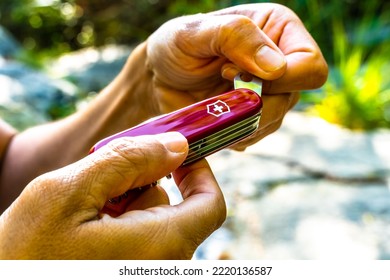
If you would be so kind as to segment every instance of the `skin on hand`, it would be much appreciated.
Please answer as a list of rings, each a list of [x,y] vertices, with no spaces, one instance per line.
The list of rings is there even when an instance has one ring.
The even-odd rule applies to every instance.
[[[26,184],[36,177],[0,218],[0,258],[98,259],[133,258],[155,259],[166,258],[189,258],[197,246],[224,221],[226,211],[223,197],[206,162],[202,161],[188,167],[177,169],[184,159],[188,148],[172,153],[154,137],[122,139],[75,163],[60,169],[56,169],[82,157],[98,139],[128,127],[153,115],[165,113],[232,89],[232,79],[238,72],[248,72],[263,79],[263,113],[259,130],[250,138],[234,146],[241,150],[276,130],[286,114],[298,100],[298,91],[320,87],[326,81],[328,69],[320,50],[297,16],[288,8],[275,4],[252,4],[238,6],[210,13],[183,17],[167,22],[134,51],[123,70],[87,110],[41,130],[32,130],[18,138],[11,130],[0,128],[7,140],[0,144],[3,158],[2,193],[14,192],[1,203],[5,208]],[[176,206],[169,206],[167,196],[161,188],[150,188],[139,194],[135,189],[159,179],[174,171],[175,179],[183,195],[184,202]],[[116,218],[99,214],[107,199],[121,194],[132,187],[137,197],[126,213]],[[85,135],[82,140],[71,142],[81,134]],[[53,169],[57,170],[38,177],[38,175]]]
[[[327,65],[318,46],[306,29],[300,19],[289,9],[279,4],[251,4],[237,6],[210,13],[185,16],[169,21],[147,39],[147,51],[148,67],[153,72],[154,92],[162,114],[232,89],[232,79],[240,72],[247,72],[263,79],[263,96],[264,108],[259,130],[250,138],[235,146],[236,149],[243,149],[247,146],[256,142],[279,128],[286,113],[295,105],[299,98],[298,91],[321,87],[326,80],[328,72]]]
[[[206,161],[202,160],[190,166],[179,167],[187,155],[188,147],[186,139],[180,133],[168,133],[164,135],[124,138],[115,141],[76,163],[38,177],[28,185],[19,197],[0,218],[0,259],[190,259],[199,244],[223,223],[226,216],[226,208],[223,196],[213,175]],[[108,199],[120,195],[130,188],[137,192],[137,198],[126,213],[114,218],[106,214],[101,215],[100,211]],[[171,172],[183,196],[183,203],[170,207],[167,193],[160,187],[148,188],[141,193],[137,188],[162,178]]]

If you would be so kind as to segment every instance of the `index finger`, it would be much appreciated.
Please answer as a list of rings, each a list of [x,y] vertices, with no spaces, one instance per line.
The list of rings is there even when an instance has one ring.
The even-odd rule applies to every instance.
[[[205,159],[185,167],[181,167],[173,173],[184,199],[180,204],[173,206],[162,205],[146,209],[142,211],[129,211],[116,218],[105,215],[101,220],[91,221],[85,229],[87,234],[99,232],[97,239],[104,240],[112,252],[115,252],[115,258],[134,258],[134,254],[140,259],[185,259],[190,258],[198,246],[213,232],[221,226],[226,217],[226,208],[224,198],[207,162]]]
[[[208,163],[205,159],[203,159],[190,165],[181,167],[173,173],[175,181],[179,188],[184,200],[179,205],[175,206],[182,214],[177,217],[183,221],[180,222],[187,223],[188,234],[192,235],[198,231],[200,236],[205,238],[215,230],[219,228],[226,219],[226,206],[223,194],[214,176]]]

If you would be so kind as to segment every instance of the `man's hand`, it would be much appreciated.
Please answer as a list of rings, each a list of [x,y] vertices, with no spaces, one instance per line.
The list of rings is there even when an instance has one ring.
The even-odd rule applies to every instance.
[[[243,149],[276,130],[280,125],[285,115],[295,104],[299,99],[297,91],[320,87],[326,80],[328,71],[326,63],[318,46],[307,31],[299,18],[290,10],[283,6],[275,4],[250,4],[233,7],[210,13],[186,16],[171,20],[158,29],[147,41],[147,53],[148,65],[154,76],[153,84],[155,97],[159,104],[161,113],[165,113],[188,105],[206,98],[220,94],[231,89],[234,76],[241,72],[249,73],[264,80],[263,94],[264,108],[259,130],[252,138],[237,144],[236,149]]]
[[[0,259],[181,259],[190,258],[198,245],[222,224],[226,216],[226,210],[223,196],[205,159],[187,167],[179,167],[187,155],[188,147],[186,139],[180,133],[168,133],[155,136],[124,138],[114,141],[91,155],[73,164],[52,172],[44,174],[31,182],[17,199],[0,218]],[[127,212],[115,218],[100,212],[106,201],[130,189],[138,192],[137,197],[129,207]],[[140,193],[137,188],[151,183],[174,171],[174,178],[183,196],[183,203],[170,207],[168,196],[161,187],[151,187]]]

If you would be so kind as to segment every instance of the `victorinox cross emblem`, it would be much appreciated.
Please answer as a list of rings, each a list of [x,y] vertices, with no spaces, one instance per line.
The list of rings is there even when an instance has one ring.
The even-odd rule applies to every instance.
[[[230,111],[230,107],[224,102],[220,100],[219,100],[215,102],[207,105],[207,111],[208,113],[217,117],[218,117],[226,113],[229,113]]]

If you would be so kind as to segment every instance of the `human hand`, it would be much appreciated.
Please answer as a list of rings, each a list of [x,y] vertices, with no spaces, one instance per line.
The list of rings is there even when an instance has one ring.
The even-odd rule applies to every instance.
[[[252,137],[236,145],[235,149],[243,149],[276,130],[280,126],[284,116],[297,102],[299,97],[297,91],[320,87],[327,78],[327,65],[318,46],[297,16],[288,8],[275,4],[262,3],[237,6],[210,13],[182,17],[169,21],[147,39],[147,57],[149,67],[153,74],[154,93],[160,107],[161,114],[189,105],[194,102],[231,90],[233,77],[240,72],[247,72],[264,80],[263,89],[263,97],[264,107],[259,129]]]
[[[177,259],[190,258],[198,245],[210,234],[222,224],[227,214],[222,194],[205,159],[187,167],[179,167],[187,155],[188,147],[186,139],[180,133],[168,133],[164,135],[124,138],[114,141],[87,157],[73,164],[41,176],[32,181],[17,199],[0,218],[0,259]],[[141,192],[136,189],[159,179],[174,171],[173,176],[183,196],[183,203],[170,207],[167,195],[161,187],[151,187]],[[125,213],[115,218],[100,212],[107,200],[123,193],[129,189],[134,189],[138,194]]]

